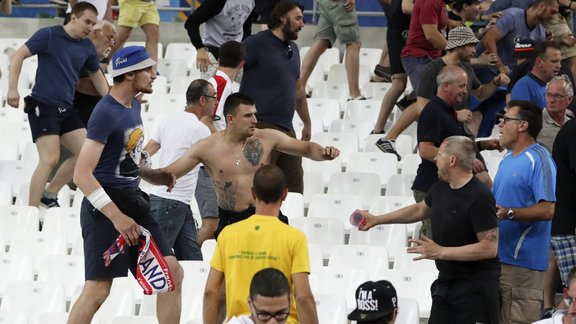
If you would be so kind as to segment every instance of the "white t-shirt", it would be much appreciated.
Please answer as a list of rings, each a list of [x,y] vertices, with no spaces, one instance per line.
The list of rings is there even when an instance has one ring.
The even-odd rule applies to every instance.
[[[243,315],[236,317],[237,316],[233,316],[226,324],[254,324],[254,323],[250,317],[249,315]]]
[[[220,120],[214,122],[214,125],[218,131],[223,131],[226,127],[226,122],[223,113],[224,105],[226,100],[228,96],[234,92],[232,87],[233,83],[228,76],[223,71],[217,70],[214,76],[208,80],[213,86],[217,93],[218,98],[219,102],[216,110],[215,115],[219,116]]]
[[[566,311],[563,311],[559,310],[561,311],[556,311],[551,318],[541,320],[531,323],[534,324],[561,324],[563,323],[562,320],[564,316],[566,313]]]
[[[97,19],[101,21],[106,13],[106,12],[108,1],[109,0],[80,0],[77,2],[88,2],[94,5],[96,8],[98,12]],[[66,13],[70,13],[72,9],[71,8],[70,4],[68,4],[68,9],[67,7]]]
[[[192,113],[182,111],[172,115],[162,122],[153,134],[152,139],[160,144],[161,148],[158,153],[159,155],[159,167],[164,167],[169,165],[180,157],[194,144],[200,140],[210,135],[210,130],[204,123],[200,122],[196,115]],[[167,186],[156,186],[150,193],[163,198],[177,200],[190,205],[191,198],[194,196],[198,175],[199,165],[187,174],[178,179],[171,193],[166,191]]]

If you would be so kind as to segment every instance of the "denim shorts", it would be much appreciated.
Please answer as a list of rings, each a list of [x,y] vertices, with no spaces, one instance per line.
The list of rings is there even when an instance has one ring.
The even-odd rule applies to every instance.
[[[202,260],[202,255],[200,247],[197,240],[197,228],[196,223],[189,205],[177,200],[169,199],[151,195],[150,200],[151,205],[150,210],[151,214],[159,224],[166,237],[167,241],[174,250],[177,260]]]

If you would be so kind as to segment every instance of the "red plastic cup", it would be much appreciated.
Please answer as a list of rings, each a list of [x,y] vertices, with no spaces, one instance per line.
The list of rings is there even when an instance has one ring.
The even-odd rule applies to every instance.
[[[355,210],[350,216],[349,220],[351,225],[355,226],[356,227],[360,227],[366,225],[367,221],[365,217],[360,210]]]

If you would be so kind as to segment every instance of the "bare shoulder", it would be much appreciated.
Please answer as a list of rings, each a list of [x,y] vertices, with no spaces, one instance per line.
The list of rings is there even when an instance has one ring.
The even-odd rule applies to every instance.
[[[254,136],[259,137],[269,138],[278,136],[279,134],[283,134],[283,133],[275,129],[267,128],[263,129],[256,129],[254,135]]]

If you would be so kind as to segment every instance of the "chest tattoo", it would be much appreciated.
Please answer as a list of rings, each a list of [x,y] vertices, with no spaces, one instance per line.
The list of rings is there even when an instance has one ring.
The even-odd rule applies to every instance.
[[[249,161],[252,166],[257,166],[262,159],[263,153],[264,153],[264,149],[263,145],[259,139],[255,139],[255,140],[248,141],[245,146],[243,152],[245,158]]]

